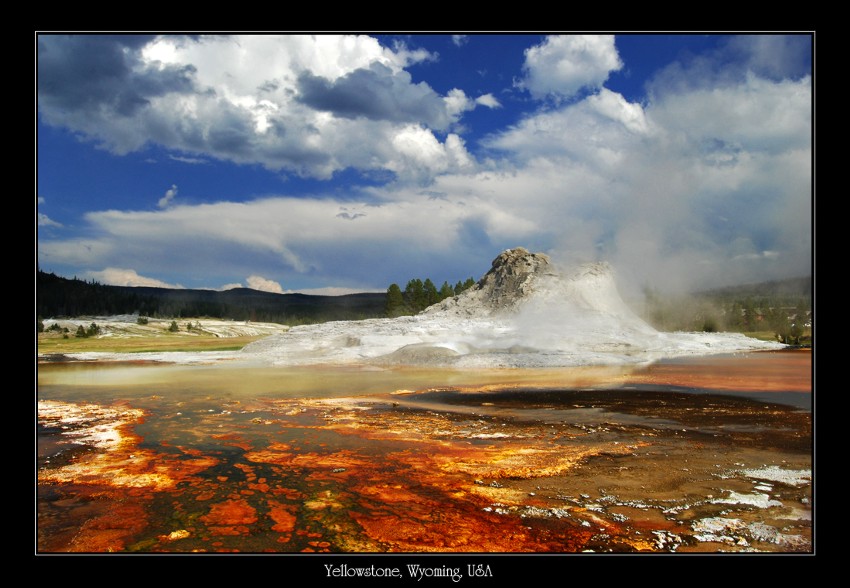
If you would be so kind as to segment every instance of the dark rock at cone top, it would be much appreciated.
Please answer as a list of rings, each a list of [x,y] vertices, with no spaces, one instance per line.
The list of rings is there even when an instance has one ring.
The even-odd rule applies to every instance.
[[[424,310],[422,314],[446,313],[464,316],[483,316],[512,310],[532,296],[542,278],[557,276],[548,256],[542,253],[531,253],[525,248],[519,247],[506,250],[494,259],[490,270],[473,287],[457,296],[447,299]]]
[[[517,300],[525,297],[533,291],[533,282],[535,277],[550,273],[551,265],[549,257],[541,253],[531,253],[523,248],[508,249],[493,260],[491,268],[477,284],[485,299],[495,308],[502,308],[515,304]]]

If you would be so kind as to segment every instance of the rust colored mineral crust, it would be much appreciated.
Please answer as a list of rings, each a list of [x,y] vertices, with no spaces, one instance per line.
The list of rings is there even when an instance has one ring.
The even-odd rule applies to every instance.
[[[127,488],[142,488],[160,491],[173,488],[178,482],[192,480],[196,474],[218,464],[217,458],[200,454],[194,450],[184,451],[192,459],[184,459],[180,456],[165,455],[137,447],[144,440],[130,430],[144,419],[144,412],[136,409],[113,409],[96,405],[76,405],[68,403],[39,402],[39,419],[48,420],[55,411],[63,411],[67,419],[72,418],[79,427],[69,439],[79,439],[73,443],[90,444],[95,448],[94,452],[78,457],[75,461],[56,468],[41,468],[38,473],[39,482],[103,485]],[[104,422],[104,414],[108,416],[108,421]]]
[[[454,508],[450,510],[432,510],[430,515],[412,517],[408,514],[382,512],[376,515],[352,513],[353,517],[369,537],[383,545],[391,552],[488,552],[495,553],[518,552],[568,552],[579,551],[592,535],[592,531],[576,528],[555,533],[537,532],[530,530],[523,520],[514,517],[488,516],[479,510]]]
[[[252,462],[261,463],[274,464],[286,466],[290,465],[295,454],[291,452],[290,444],[274,442],[264,449],[256,449],[248,451],[244,454],[245,459]]]
[[[145,529],[148,523],[148,518],[145,505],[135,501],[130,501],[123,504],[114,504],[105,512],[86,521],[64,551],[81,553],[102,552],[115,552],[122,551],[134,536]]]
[[[275,523],[270,529],[279,533],[290,533],[294,531],[297,519],[294,513],[297,507],[293,505],[289,505],[273,500],[268,500],[267,503],[269,507],[269,516]]]
[[[478,552],[578,551],[594,534],[580,525],[580,521],[593,521],[611,535],[620,535],[619,526],[587,512],[578,512],[575,522],[561,522],[549,530],[530,532],[520,517],[486,513],[487,506],[497,502],[518,508],[531,502],[527,495],[513,489],[482,486],[472,483],[475,478],[501,479],[529,479],[563,474],[585,459],[604,453],[611,456],[629,454],[632,450],[614,443],[586,443],[580,446],[564,447],[548,440],[525,436],[491,445],[473,445],[465,436],[456,434],[458,427],[443,416],[420,412],[413,415],[376,414],[353,407],[351,412],[338,405],[332,419],[318,428],[374,441],[403,442],[408,449],[385,454],[380,463],[349,450],[342,450],[329,454],[305,453],[290,459],[287,451],[288,464],[305,473],[303,479],[315,481],[346,479],[347,495],[326,492],[314,495],[302,504],[308,510],[321,514],[346,511],[375,546],[391,551]],[[282,461],[276,452],[252,452],[248,459],[278,464]],[[353,498],[359,507],[351,510],[347,505]],[[445,434],[447,439],[433,439],[434,434]],[[629,538],[623,537],[622,544],[627,546]]]
[[[245,499],[232,499],[213,504],[208,514],[199,518],[207,525],[211,535],[221,535],[225,536],[250,534],[250,529],[246,526],[256,523],[258,519],[256,511]]]
[[[225,441],[224,445],[234,446],[244,450],[245,451],[249,451],[254,448],[238,434],[228,433],[229,434],[212,435],[213,439],[221,440]]]

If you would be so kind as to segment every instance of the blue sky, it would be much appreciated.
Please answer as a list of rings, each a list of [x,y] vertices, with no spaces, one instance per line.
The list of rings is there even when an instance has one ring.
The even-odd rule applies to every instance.
[[[605,260],[615,267],[623,288],[657,287],[674,291],[812,274],[812,37],[808,35],[359,35],[131,36],[39,34],[37,38],[37,250],[39,269],[113,284],[222,289],[240,286],[278,292],[339,293],[385,289],[390,283],[428,277],[438,284],[482,276],[501,250],[518,246],[548,253],[560,264]]]

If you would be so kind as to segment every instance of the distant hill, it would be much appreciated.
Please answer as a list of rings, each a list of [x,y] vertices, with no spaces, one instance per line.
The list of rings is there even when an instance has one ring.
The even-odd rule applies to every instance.
[[[386,293],[364,293],[335,296],[323,296],[299,294],[278,294],[243,288],[222,291],[144,287],[114,286],[61,277],[38,270],[36,286],[36,313],[42,317],[68,317],[94,315],[137,314],[152,317],[203,317],[294,324],[312,323],[336,320],[353,320],[385,316]]]
[[[813,281],[811,276],[746,284],[701,291],[696,295],[712,299],[749,298],[781,298],[810,300],[813,292]]]

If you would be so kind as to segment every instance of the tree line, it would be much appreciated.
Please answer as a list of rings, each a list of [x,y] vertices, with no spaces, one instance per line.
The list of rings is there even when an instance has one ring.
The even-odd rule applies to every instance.
[[[49,273],[38,271],[36,283],[36,313],[41,316],[62,316],[69,317],[93,315],[110,315],[136,312],[154,317],[158,305],[153,297],[137,292],[129,292],[121,288],[101,284],[94,280],[88,281],[76,278],[68,279]]]
[[[179,318],[202,317],[287,324],[291,325],[323,322],[333,320],[351,320],[384,317],[386,296],[383,292],[354,294],[338,296],[318,296],[299,294],[278,294],[242,288],[224,291],[118,286],[107,285],[75,278],[69,279],[38,270],[36,285],[36,313],[38,317],[106,316],[128,314],[154,318]]]
[[[393,283],[387,288],[386,303],[386,317],[394,317],[417,314],[426,308],[441,301],[454,296],[475,285],[475,280],[471,277],[463,281],[459,281],[453,286],[445,281],[439,290],[430,278],[423,280],[419,278],[409,279],[403,292],[397,283]]]

